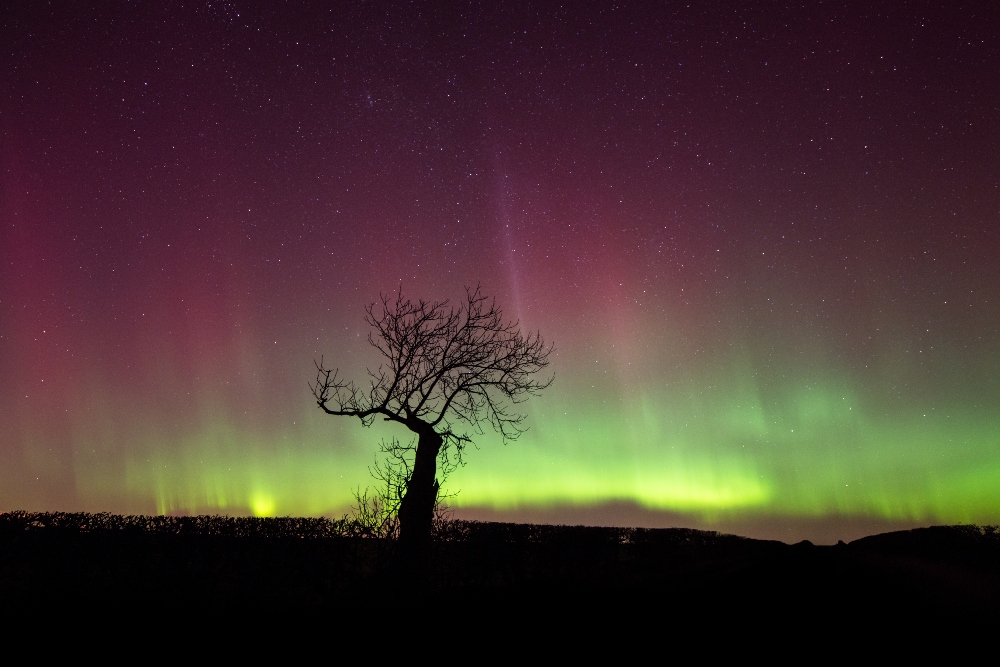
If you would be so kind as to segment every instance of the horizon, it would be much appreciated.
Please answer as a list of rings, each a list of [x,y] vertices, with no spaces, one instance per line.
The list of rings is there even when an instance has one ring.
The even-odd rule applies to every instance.
[[[308,2],[296,8],[238,3],[189,7],[6,7],[2,12],[3,53],[0,233],[0,399],[8,407],[0,435],[0,511],[106,511],[119,514],[234,513],[261,516],[341,516],[366,485],[380,439],[410,435],[402,430],[321,415],[307,387],[319,357],[359,382],[373,362],[363,308],[384,292],[431,300],[458,297],[479,283],[512,320],[554,342],[552,387],[523,404],[529,430],[507,446],[488,430],[445,484],[457,517],[555,517],[589,525],[679,526],[822,545],[904,527],[1000,523],[1000,282],[994,277],[1000,246],[1000,75],[1000,9],[988,2],[786,7],[762,3],[591,5],[556,10],[531,2],[499,7],[422,4],[343,8]]]
[[[981,533],[995,531],[998,525],[959,524],[949,525],[872,520],[864,523],[854,518],[828,517],[821,520],[779,518],[745,517],[746,521],[733,520],[723,524],[701,525],[700,519],[651,511],[634,504],[610,503],[602,506],[528,508],[524,510],[498,512],[489,508],[444,509],[441,518],[444,522],[502,524],[539,527],[694,531],[766,541],[776,541],[791,545],[808,542],[818,546],[835,546],[869,537],[934,529],[952,529],[975,528]],[[332,525],[357,519],[352,514],[307,516],[260,516],[250,512],[220,513],[210,510],[160,514],[120,514],[108,512],[67,512],[63,511],[35,512],[20,510],[0,510],[0,516],[22,514],[29,516],[107,517],[125,519],[145,518],[156,519],[208,519],[214,521],[253,519],[284,521],[329,521]]]

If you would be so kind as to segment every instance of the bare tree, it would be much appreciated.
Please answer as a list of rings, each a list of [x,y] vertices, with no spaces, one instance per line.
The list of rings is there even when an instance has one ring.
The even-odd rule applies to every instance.
[[[393,440],[393,461],[403,461],[403,468],[387,474],[397,480],[402,472],[405,488],[398,498],[399,543],[412,552],[428,546],[439,488],[438,469],[445,473],[461,464],[463,450],[488,423],[507,443],[522,434],[525,415],[514,406],[551,385],[552,377],[540,382],[532,376],[548,367],[551,345],[547,346],[538,333],[521,334],[518,323],[506,320],[500,308],[477,289],[467,289],[467,301],[454,307],[447,301],[412,301],[399,294],[394,301],[385,295],[366,308],[366,321],[373,329],[367,340],[384,358],[377,370],[368,369],[369,381],[364,388],[340,378],[337,369],[326,368],[322,359],[317,364],[316,381],[310,387],[319,407],[329,415],[357,417],[367,427],[377,418],[401,424],[418,436],[411,463],[402,454],[406,447]],[[378,467],[374,474],[391,487],[386,475],[378,476]]]

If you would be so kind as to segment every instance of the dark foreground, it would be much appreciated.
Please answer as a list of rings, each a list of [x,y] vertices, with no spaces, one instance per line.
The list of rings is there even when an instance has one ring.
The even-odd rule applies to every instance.
[[[793,545],[687,529],[632,529],[456,522],[439,524],[431,566],[424,582],[414,586],[393,576],[392,544],[360,534],[346,523],[321,519],[258,519],[215,517],[130,517],[78,514],[36,514],[17,512],[0,515],[0,596],[6,609],[102,609],[134,613],[186,610],[190,613],[256,613],[329,614],[359,617],[409,605],[475,623],[484,614],[500,613],[526,619],[565,618],[653,623],[704,620],[713,624],[858,623],[1000,618],[1000,532],[994,527],[952,526],[888,533],[833,546]]]

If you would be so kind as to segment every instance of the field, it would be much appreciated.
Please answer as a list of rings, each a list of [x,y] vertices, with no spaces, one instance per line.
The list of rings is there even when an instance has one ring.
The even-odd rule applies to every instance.
[[[349,522],[307,518],[164,517],[12,512],[0,515],[0,593],[8,608],[76,608],[144,610],[293,610],[300,614],[383,612],[398,604],[431,603],[434,609],[487,614],[517,608],[520,614],[617,620],[655,617],[665,620],[710,618],[712,623],[762,622],[778,619],[828,623],[837,619],[855,622],[939,618],[993,618],[1000,608],[1000,532],[994,527],[944,526],[882,534],[835,546],[793,545],[688,529],[630,529],[448,521],[437,525],[432,562],[424,582],[401,582],[393,573],[393,542],[367,537]]]

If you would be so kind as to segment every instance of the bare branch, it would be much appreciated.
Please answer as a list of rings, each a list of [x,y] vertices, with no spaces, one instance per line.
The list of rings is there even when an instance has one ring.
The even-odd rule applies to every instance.
[[[368,386],[363,389],[341,378],[337,369],[326,368],[322,357],[316,364],[316,380],[309,386],[319,408],[330,415],[358,417],[366,427],[377,417],[403,424],[432,449],[423,458],[414,450],[414,469],[409,468],[409,450],[396,443],[382,446],[387,463],[377,464],[371,473],[386,484],[404,481],[408,492],[419,476],[422,498],[435,498],[441,489],[435,471],[444,477],[462,464],[465,447],[489,424],[505,442],[516,439],[524,430],[525,415],[513,407],[550,386],[554,378],[536,379],[548,366],[553,347],[545,343],[538,332],[521,333],[518,322],[507,320],[494,300],[485,297],[478,286],[466,290],[465,302],[452,306],[447,300],[430,302],[405,298],[401,289],[394,300],[385,294],[367,307],[365,320],[372,329],[367,340],[383,360],[377,370],[368,369]],[[365,506],[368,518],[380,516],[381,509],[395,507],[386,496],[370,507],[373,498],[358,492],[359,507]]]

